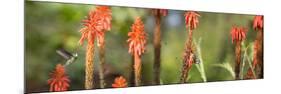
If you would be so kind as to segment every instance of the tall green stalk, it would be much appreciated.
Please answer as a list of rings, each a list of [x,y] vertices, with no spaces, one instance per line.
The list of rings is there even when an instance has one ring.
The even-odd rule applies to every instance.
[[[194,42],[196,46],[197,55],[198,57],[196,58],[198,58],[200,62],[197,64],[195,64],[196,67],[200,73],[201,77],[203,81],[203,82],[207,82],[206,73],[205,74],[204,64],[201,54],[201,47],[200,49],[201,45],[200,47],[201,43],[201,38],[197,41],[199,42]]]

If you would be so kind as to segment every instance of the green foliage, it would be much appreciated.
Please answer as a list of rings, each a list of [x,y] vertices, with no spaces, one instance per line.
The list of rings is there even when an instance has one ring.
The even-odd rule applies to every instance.
[[[214,64],[215,67],[217,67],[225,69],[233,79],[234,81],[235,77],[235,73],[233,67],[229,64],[231,63],[226,62],[225,63],[219,64]]]
[[[197,68],[201,75],[201,77],[203,81],[203,82],[207,82],[206,74],[205,71],[204,66],[204,62],[201,55],[201,50],[200,46],[201,42],[201,38],[197,41],[199,42],[194,42],[196,46],[195,45],[197,54],[198,57],[197,57],[199,60],[200,61],[199,64],[195,64],[196,68]]]

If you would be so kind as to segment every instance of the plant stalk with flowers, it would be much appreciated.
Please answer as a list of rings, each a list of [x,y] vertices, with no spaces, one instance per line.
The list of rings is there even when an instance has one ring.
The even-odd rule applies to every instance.
[[[192,40],[193,30],[198,26],[199,22],[198,18],[201,16],[196,12],[192,11],[187,11],[185,14],[185,20],[186,26],[188,33],[188,37],[186,41],[185,52],[184,50],[183,61],[182,71],[181,74],[180,83],[185,83],[188,77],[188,73],[191,68],[192,64],[195,63],[195,59],[194,61],[195,56]]]
[[[255,38],[254,46],[254,50],[253,61],[252,68],[257,71],[256,72],[257,76],[255,77],[251,76],[256,73],[252,72],[250,68],[248,70],[247,74],[246,79],[256,79],[257,77],[259,78],[263,78],[263,16],[259,15],[258,15],[254,17],[253,23],[253,27],[256,32],[257,30],[256,40]]]
[[[241,56],[241,45],[243,40],[245,40],[246,36],[247,29],[243,27],[241,27],[233,26],[231,30],[232,43],[236,44],[235,45],[235,78],[236,80],[240,79],[240,72]]]
[[[103,34],[99,34],[102,36],[97,36],[98,40],[99,54],[100,63],[98,64],[100,64],[99,69],[100,84],[100,88],[105,88],[106,82],[105,84],[104,78],[105,64],[104,66],[105,62],[105,32],[110,30],[111,28],[111,23],[112,17],[110,8],[107,6],[99,6],[98,8],[97,6],[97,11],[100,17],[99,23],[101,24],[101,29]]]
[[[256,67],[257,73],[257,77],[262,78],[263,78],[263,16],[259,15],[257,16],[255,16],[253,24],[253,27],[257,32],[256,38],[254,46],[254,55],[253,66],[254,70]]]
[[[134,56],[134,70],[135,78],[134,76],[135,80],[135,86],[140,86],[141,82],[141,55],[145,52],[146,38],[146,34],[144,30],[144,25],[140,17],[137,17],[131,28],[131,32],[128,33],[129,39],[127,41],[129,45],[129,53]]]
[[[160,31],[161,27],[160,28],[161,24],[161,16],[166,16],[168,11],[169,10],[161,9],[153,9],[152,12],[154,16],[155,20],[154,38],[154,67],[153,65],[154,73],[154,84],[160,84],[160,76],[161,60],[161,29]]]
[[[86,55],[85,72],[86,73],[85,78],[85,89],[90,89],[94,88],[94,84],[93,82],[94,76],[93,78],[94,68],[94,62],[93,64],[94,58],[94,46],[95,38],[97,38],[97,42],[98,47],[102,50],[100,51],[101,55],[100,58],[103,58],[101,61],[100,65],[101,83],[101,87],[104,87],[104,77],[103,73],[104,68],[104,35],[105,31],[106,31],[110,30],[111,24],[111,12],[108,6],[99,6],[94,10],[90,11],[87,19],[85,20],[84,21],[84,29],[83,27],[80,31],[82,34],[81,38],[79,41],[80,45],[83,45],[84,40],[88,39],[87,44],[88,44],[87,47]]]

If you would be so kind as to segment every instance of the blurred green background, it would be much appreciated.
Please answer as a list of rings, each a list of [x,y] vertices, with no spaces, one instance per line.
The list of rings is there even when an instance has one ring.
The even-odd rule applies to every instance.
[[[96,5],[58,3],[26,1],[25,4],[25,87],[27,92],[35,92],[48,91],[49,87],[47,83],[50,72],[52,72],[57,64],[63,64],[67,61],[60,56],[56,52],[57,49],[63,48],[72,53],[78,48],[78,58],[74,63],[67,66],[66,70],[71,82],[70,90],[80,90],[84,88],[84,78],[85,46],[79,46],[78,42],[81,36],[79,30],[83,27],[82,20],[86,18],[90,10],[95,8]],[[201,53],[208,83],[209,82],[218,81],[234,80],[233,79],[231,72],[226,69],[229,67],[233,67],[234,61],[234,46],[231,41],[230,30],[233,25],[243,26],[248,27],[247,38],[243,45],[243,47],[249,46],[251,49],[256,34],[252,28],[252,22],[254,15],[229,14],[225,13],[220,13],[198,12],[201,16],[199,19],[199,25],[197,29],[195,29],[193,38],[197,42],[201,37]],[[153,77],[153,43],[154,19],[150,9],[122,7],[118,7],[112,6],[112,30],[106,33],[106,52],[105,56],[106,68],[106,77],[107,87],[111,87],[110,86],[116,76],[123,75],[130,84],[130,78],[132,62],[131,56],[128,52],[128,45],[126,41],[128,38],[127,34],[130,30],[130,28],[133,23],[135,17],[140,16],[145,24],[145,30],[148,35],[148,42],[145,53],[142,57],[143,70],[142,71],[142,85],[152,85]],[[182,63],[182,58],[185,45],[184,44],[187,37],[184,20],[184,11],[169,10],[168,15],[163,18],[161,28],[162,36],[161,61],[162,59],[161,74],[161,84],[174,84],[179,83]],[[190,72],[189,82],[202,82],[199,71],[193,66]],[[95,63],[95,75],[98,75],[98,52],[96,48]],[[252,52],[250,48],[248,52],[249,57],[252,57]],[[226,67],[220,67],[220,65],[224,66]],[[95,86],[99,86],[97,83]]]

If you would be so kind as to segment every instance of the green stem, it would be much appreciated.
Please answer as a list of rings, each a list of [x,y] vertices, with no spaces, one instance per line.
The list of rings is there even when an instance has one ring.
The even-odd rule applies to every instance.
[[[201,42],[201,37],[198,41],[198,43],[195,42],[197,52],[199,60],[200,60],[200,63],[198,64],[196,64],[196,66],[200,73],[201,77],[203,81],[203,82],[207,82],[206,73],[205,74],[203,59],[202,59],[200,46]]]

